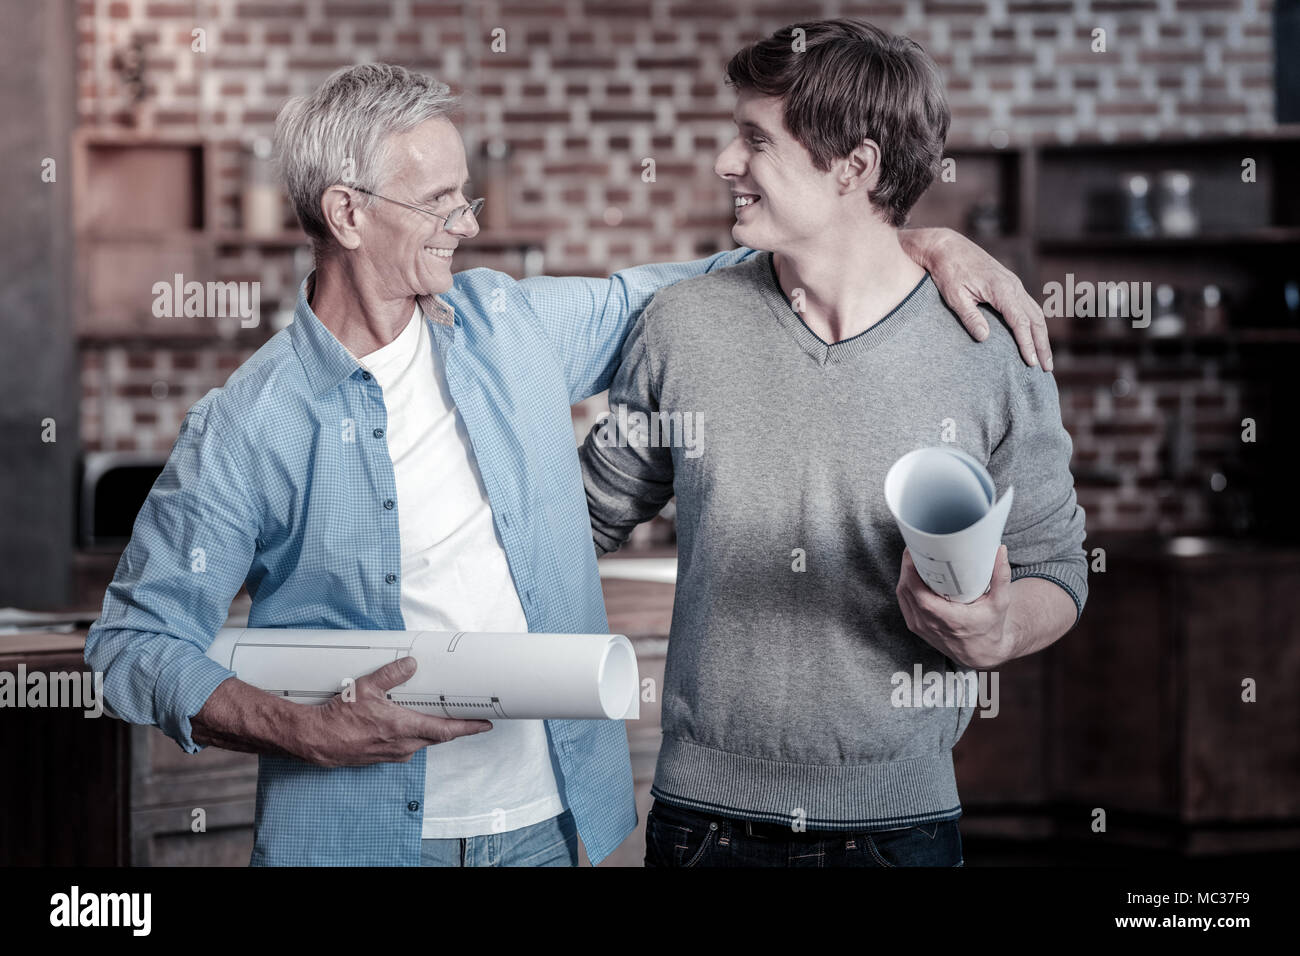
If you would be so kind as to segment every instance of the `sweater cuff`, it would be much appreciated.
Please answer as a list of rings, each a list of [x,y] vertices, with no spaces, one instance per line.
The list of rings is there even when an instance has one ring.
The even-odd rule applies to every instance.
[[[1034,564],[1013,567],[1011,578],[1012,582],[1027,577],[1038,577],[1051,581],[1066,591],[1075,603],[1077,624],[1087,599],[1088,587],[1085,573],[1081,572],[1075,562],[1048,561]]]

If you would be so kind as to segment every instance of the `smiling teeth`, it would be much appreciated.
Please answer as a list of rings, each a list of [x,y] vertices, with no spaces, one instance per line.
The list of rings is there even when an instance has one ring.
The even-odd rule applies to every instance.
[[[430,247],[425,247],[427,251],[431,252],[436,255],[443,258],[452,258],[454,250],[450,249],[445,249]]]
[[[758,197],[750,196],[736,196],[734,202],[735,207],[738,208],[752,204],[757,201]]]

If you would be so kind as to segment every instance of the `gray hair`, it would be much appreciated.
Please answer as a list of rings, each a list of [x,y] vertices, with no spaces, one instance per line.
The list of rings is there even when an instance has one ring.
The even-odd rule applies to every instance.
[[[390,138],[435,117],[450,115],[460,104],[448,86],[431,77],[391,64],[370,63],[337,70],[313,93],[288,100],[277,117],[275,129],[276,162],[295,213],[318,253],[332,242],[332,235],[321,210],[321,197],[328,188],[340,183],[377,192],[388,169]],[[363,194],[364,206],[376,201]]]

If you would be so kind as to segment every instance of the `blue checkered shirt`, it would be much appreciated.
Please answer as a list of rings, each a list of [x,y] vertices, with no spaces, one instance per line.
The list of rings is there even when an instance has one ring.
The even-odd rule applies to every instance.
[[[300,289],[293,322],[188,411],[164,469],[142,508],[84,649],[88,667],[103,672],[105,702],[126,721],[157,726],[188,752],[199,752],[189,722],[218,685],[235,674],[204,656],[242,583],[251,595],[250,627],[405,630],[400,607],[401,569],[396,482],[386,443],[387,412],[380,386],[316,317],[307,303],[309,276]],[[608,630],[569,406],[606,388],[616,369],[622,343],[636,317],[659,287],[740,261],[752,253],[741,248],[696,262],[632,267],[607,279],[538,277],[519,281],[495,270],[475,269],[459,273],[449,294],[419,300],[470,438],[521,604],[532,632],[602,633]],[[426,754],[422,749],[408,762],[328,769],[285,756],[259,757],[253,865],[419,865]],[[621,721],[546,721],[560,786],[593,864],[607,856],[637,825],[626,731]]]

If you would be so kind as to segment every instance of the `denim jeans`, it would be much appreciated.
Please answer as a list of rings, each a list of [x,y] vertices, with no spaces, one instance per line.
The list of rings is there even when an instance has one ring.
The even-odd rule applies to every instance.
[[[577,829],[571,812],[567,809],[557,816],[533,825],[505,832],[464,838],[428,839],[421,840],[421,866],[464,866],[468,867],[521,866],[573,867],[578,865]]]
[[[755,823],[686,809],[655,800],[647,817],[646,867],[855,867],[964,866],[957,820],[923,824],[903,829],[871,832],[825,831],[794,832],[788,824]]]

